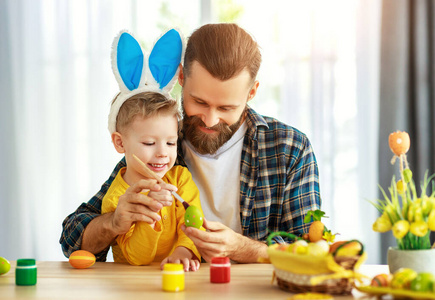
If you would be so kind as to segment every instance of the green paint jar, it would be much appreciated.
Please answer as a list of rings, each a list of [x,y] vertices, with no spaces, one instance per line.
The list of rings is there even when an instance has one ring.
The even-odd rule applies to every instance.
[[[16,284],[17,285],[35,285],[37,282],[37,270],[36,263],[35,259],[18,259],[17,261],[15,274]]]

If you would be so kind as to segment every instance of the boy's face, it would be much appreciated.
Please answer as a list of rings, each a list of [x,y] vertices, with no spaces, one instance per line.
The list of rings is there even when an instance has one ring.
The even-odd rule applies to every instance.
[[[239,74],[225,81],[214,78],[205,68],[201,66],[198,62],[194,61],[191,66],[189,77],[185,77],[180,71],[179,82],[183,89],[183,107],[185,115],[183,121],[183,129],[187,136],[185,136],[200,153],[214,153],[221,146],[230,139],[233,134],[244,120],[244,114],[247,102],[255,96],[258,86],[258,80],[252,86],[249,71],[244,70]]]
[[[137,115],[131,124],[124,131],[122,135],[122,141],[127,163],[127,171],[137,179],[144,178],[140,174],[140,166],[132,156],[134,154],[139,158],[153,171],[159,176],[163,177],[167,171],[171,169],[175,162],[177,155],[178,122],[175,116],[171,114],[159,114],[153,117],[143,118]]]

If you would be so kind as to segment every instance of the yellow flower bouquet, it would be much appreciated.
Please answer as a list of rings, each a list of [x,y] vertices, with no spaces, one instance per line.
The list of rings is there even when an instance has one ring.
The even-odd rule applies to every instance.
[[[373,230],[377,232],[385,232],[392,230],[393,234],[397,241],[397,246],[399,250],[418,250],[431,248],[430,239],[430,232],[435,230],[435,186],[433,182],[430,193],[427,192],[428,187],[435,175],[428,177],[428,171],[425,175],[421,187],[420,195],[419,196],[406,157],[406,153],[409,149],[410,145],[410,139],[408,133],[397,131],[389,135],[389,144],[390,148],[394,154],[392,165],[399,158],[400,170],[400,178],[397,182],[394,175],[389,190],[389,195],[381,188],[384,198],[383,200],[378,200],[372,203],[382,215],[373,223]]]

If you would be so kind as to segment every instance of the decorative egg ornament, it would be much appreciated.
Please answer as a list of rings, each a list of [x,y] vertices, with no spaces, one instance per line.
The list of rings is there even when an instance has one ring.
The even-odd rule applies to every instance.
[[[9,271],[11,267],[10,262],[6,259],[2,257],[0,257],[0,275],[7,274],[5,273],[9,272]]]
[[[334,242],[330,247],[329,252],[331,253],[335,253],[338,247],[344,244],[345,243],[347,242],[345,241],[336,241],[338,242]]]
[[[390,283],[390,277],[388,274],[382,273],[383,274],[379,274],[374,277],[373,278],[371,282],[371,286],[376,287],[388,287]]]
[[[194,206],[189,206],[186,210],[184,217],[186,227],[194,227],[199,229],[203,224],[203,215],[201,211],[198,207]]]
[[[363,247],[362,243],[357,240],[351,240],[343,243],[338,246],[333,254],[333,255],[338,257],[343,256],[351,256],[362,255],[363,251]]]
[[[407,153],[410,147],[410,138],[408,133],[403,131],[397,131],[395,132],[390,134],[389,137],[389,145],[391,150],[395,155],[399,156]]]
[[[304,240],[297,240],[294,244],[293,242],[292,252],[296,254],[307,254],[308,250],[308,243]]]
[[[69,258],[69,263],[75,268],[80,269],[84,269],[94,265],[94,264],[96,260],[95,255],[87,251],[83,250],[79,250],[72,253]]]
[[[391,287],[393,288],[400,289],[404,289],[409,288],[410,282],[416,278],[418,274],[417,273],[417,272],[411,269],[407,268],[402,268],[398,270],[393,274],[393,278],[391,282]]]
[[[325,227],[325,225],[320,221],[315,221],[310,225],[309,230],[309,241],[313,243],[318,241],[322,239]]]
[[[419,273],[416,278],[413,279],[410,284],[410,289],[414,291],[425,292],[432,292],[434,283],[435,281],[435,277],[430,273],[425,272],[423,273]]]

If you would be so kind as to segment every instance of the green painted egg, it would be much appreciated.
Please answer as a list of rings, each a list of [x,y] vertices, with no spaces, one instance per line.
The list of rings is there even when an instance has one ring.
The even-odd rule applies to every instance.
[[[430,292],[432,291],[435,278],[431,273],[419,273],[416,278],[412,280],[410,285],[410,289],[414,291],[426,292]]]
[[[9,272],[10,268],[11,268],[10,264],[8,260],[2,257],[0,257],[0,275],[7,274],[5,273]]]
[[[201,211],[198,207],[194,206],[189,206],[186,210],[184,217],[186,227],[194,227],[199,229],[203,224],[203,215]]]

